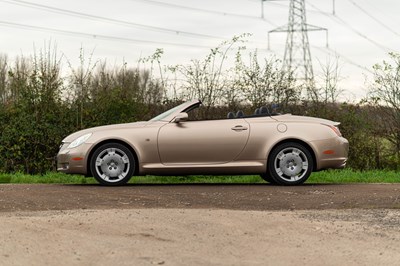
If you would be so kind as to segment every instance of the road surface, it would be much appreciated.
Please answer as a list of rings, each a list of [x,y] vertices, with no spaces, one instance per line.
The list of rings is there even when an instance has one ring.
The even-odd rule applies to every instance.
[[[131,185],[119,187],[105,187],[94,185],[0,185],[0,265],[304,265],[400,265],[400,184],[308,185],[296,187],[279,187],[266,184],[230,185]]]

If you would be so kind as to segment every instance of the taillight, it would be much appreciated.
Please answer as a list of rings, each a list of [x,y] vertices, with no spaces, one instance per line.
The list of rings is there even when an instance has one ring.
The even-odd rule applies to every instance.
[[[337,126],[329,125],[325,125],[331,128],[339,137],[342,137],[342,135],[338,127]]]

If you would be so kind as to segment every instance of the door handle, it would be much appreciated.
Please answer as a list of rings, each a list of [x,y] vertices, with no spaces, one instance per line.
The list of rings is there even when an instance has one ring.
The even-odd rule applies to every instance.
[[[248,128],[244,126],[240,125],[237,125],[237,126],[230,128],[235,131],[241,131],[249,129]]]

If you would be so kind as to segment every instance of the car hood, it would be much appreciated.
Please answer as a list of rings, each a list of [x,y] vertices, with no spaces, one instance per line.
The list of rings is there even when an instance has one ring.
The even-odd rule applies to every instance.
[[[118,124],[102,126],[90,128],[82,130],[75,132],[63,139],[62,143],[63,142],[69,143],[73,141],[77,138],[84,135],[89,133],[93,133],[101,131],[113,130],[127,128],[136,128],[143,127],[153,122],[148,121],[145,121],[143,122],[138,122],[130,123]]]
[[[341,123],[333,121],[319,118],[304,116],[299,116],[288,114],[284,114],[286,115],[282,115],[274,116],[273,118],[280,122],[295,122],[314,123],[323,124],[335,126],[337,126]]]

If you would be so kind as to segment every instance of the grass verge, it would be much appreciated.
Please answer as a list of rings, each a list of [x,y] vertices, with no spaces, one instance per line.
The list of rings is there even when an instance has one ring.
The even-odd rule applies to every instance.
[[[343,170],[333,170],[317,172],[312,174],[307,183],[400,183],[400,172],[381,170],[363,171],[356,171],[349,169],[345,169]],[[258,175],[250,176],[205,176],[143,176],[133,177],[130,182],[136,184],[160,184],[211,183],[265,183]],[[98,183],[92,178],[87,178],[77,175],[68,175],[54,172],[50,172],[43,175],[28,175],[19,173],[13,174],[0,174],[0,183],[16,183],[35,184],[33,183],[48,184],[52,183],[57,184],[85,184]]]

